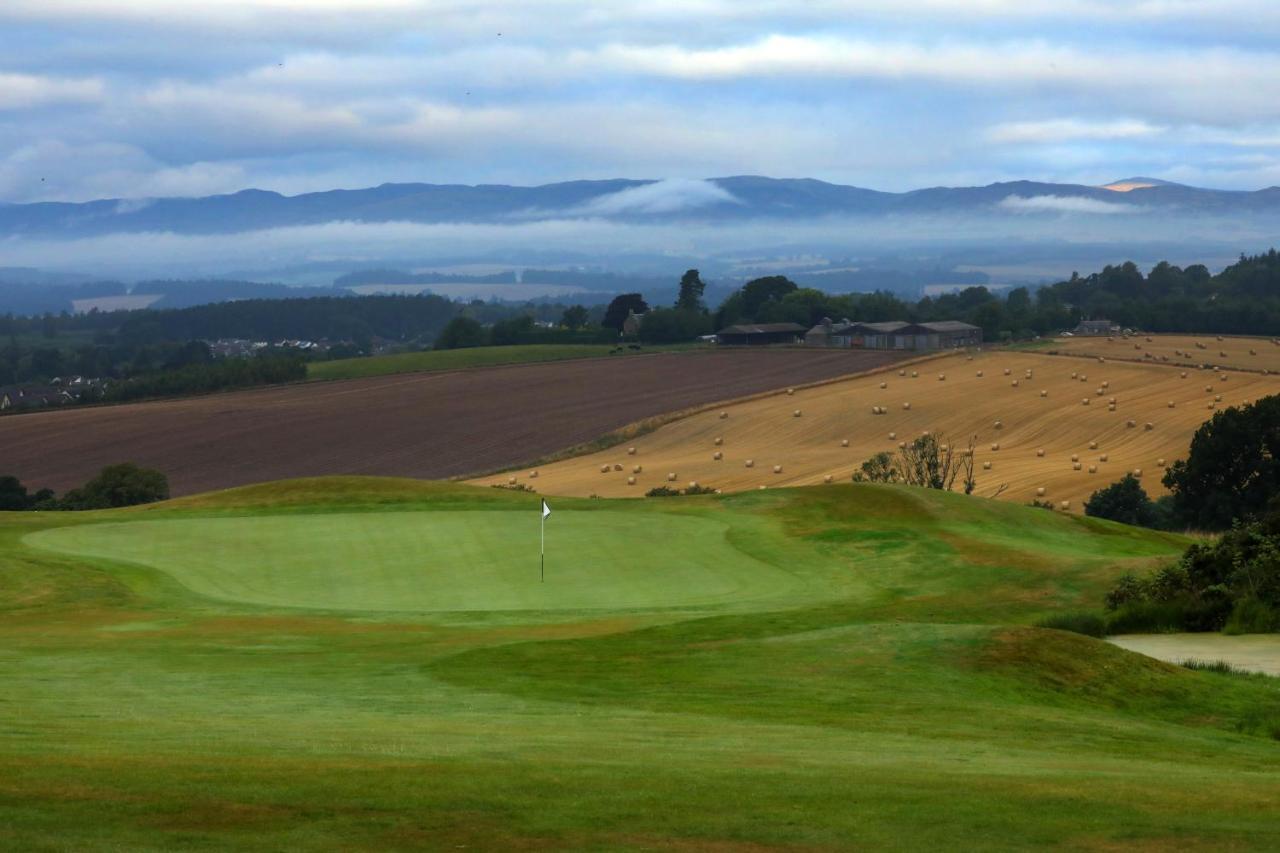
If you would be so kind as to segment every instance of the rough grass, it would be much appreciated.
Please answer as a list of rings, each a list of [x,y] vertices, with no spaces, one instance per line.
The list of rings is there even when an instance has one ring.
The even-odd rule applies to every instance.
[[[0,848],[93,850],[198,848],[295,849],[831,850],[836,849],[1275,849],[1280,747],[1268,732],[1280,709],[1275,679],[1247,679],[1167,665],[1075,634],[1017,626],[1097,599],[1120,572],[1178,552],[1177,537],[1125,531],[1023,507],[894,488],[852,485],[636,502],[554,500],[548,541],[608,549],[629,572],[596,578],[593,606],[499,609],[388,612],[369,598],[399,541],[418,549],[436,523],[453,538],[501,538],[507,517],[536,525],[536,498],[485,488],[337,477],[253,487],[121,513],[0,515]],[[739,577],[740,588],[722,600],[708,600],[691,580],[664,581],[664,594],[688,593],[683,606],[632,600],[637,572],[681,569],[688,549],[706,549],[722,578]],[[305,568],[321,561],[352,564],[347,598],[315,611],[284,599],[316,594]],[[220,581],[275,595],[270,603],[210,599],[179,584],[196,563]],[[467,595],[473,578],[426,552],[423,572]],[[498,568],[524,550],[513,543],[465,560]],[[752,595],[759,564],[789,580],[783,588]],[[84,555],[53,554],[30,543],[69,536]],[[190,553],[138,554],[176,535]],[[218,536],[228,522],[250,532]],[[291,555],[263,531],[301,550]]]
[[[694,349],[700,345],[647,345],[633,349],[627,344],[537,344],[422,351],[389,355],[316,362],[308,365],[308,378],[313,380],[346,379],[405,373],[453,370],[469,368],[599,357],[616,357],[649,353]]]

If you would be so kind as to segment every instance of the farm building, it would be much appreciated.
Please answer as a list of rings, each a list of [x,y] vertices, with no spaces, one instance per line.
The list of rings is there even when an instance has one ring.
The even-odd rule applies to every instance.
[[[1072,334],[1086,336],[1105,336],[1110,335],[1119,331],[1119,327],[1112,323],[1112,321],[1104,319],[1097,320],[1083,320],[1072,330]]]
[[[901,321],[866,323],[845,321],[839,325],[825,319],[805,334],[805,343],[812,346],[913,350],[952,349],[979,345],[982,341],[982,331],[979,327],[957,321],[947,321],[920,323],[908,323]]]
[[[717,332],[717,342],[726,345],[750,345],[795,344],[801,342],[806,332],[805,327],[794,323],[768,323],[764,324],[740,324],[727,327]]]

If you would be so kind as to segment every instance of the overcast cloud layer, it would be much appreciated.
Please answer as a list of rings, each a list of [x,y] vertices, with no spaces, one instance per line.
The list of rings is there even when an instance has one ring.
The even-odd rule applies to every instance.
[[[621,2],[404,0],[6,0],[0,7],[0,202],[212,194],[254,186],[290,193],[402,181],[532,184],[579,178],[625,177],[686,179],[733,174],[801,176],[890,190],[1024,178],[1096,184],[1135,174],[1221,188],[1254,189],[1280,183],[1280,4],[1270,0],[817,0],[803,3],[704,0]],[[613,203],[651,211],[670,201],[636,192]],[[680,206],[710,203],[705,185],[681,185]],[[1030,198],[1009,203],[1025,211],[1062,208],[1062,200]]]

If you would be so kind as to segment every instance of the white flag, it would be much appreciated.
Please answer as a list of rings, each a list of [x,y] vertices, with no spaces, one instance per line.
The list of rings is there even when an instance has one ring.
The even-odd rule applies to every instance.
[[[544,519],[551,514],[551,510],[544,498],[542,502],[542,518]]]

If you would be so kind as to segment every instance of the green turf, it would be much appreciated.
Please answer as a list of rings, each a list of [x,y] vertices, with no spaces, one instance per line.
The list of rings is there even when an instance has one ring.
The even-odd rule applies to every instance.
[[[415,372],[442,371],[470,368],[600,357],[610,357],[692,349],[698,346],[689,344],[665,345],[647,345],[634,349],[626,344],[535,344],[416,352],[318,362],[308,364],[308,378],[313,380],[346,379]]]
[[[1163,664],[1086,637],[1027,626],[1054,610],[1091,607],[1116,576],[1176,555],[1186,539],[1004,504],[900,488],[850,485],[650,501],[553,500],[547,585],[536,580],[537,499],[501,490],[389,480],[338,478],[253,487],[115,513],[0,515],[0,850],[339,849],[830,850],[839,849],[1271,850],[1280,845],[1280,679],[1244,679]]]

